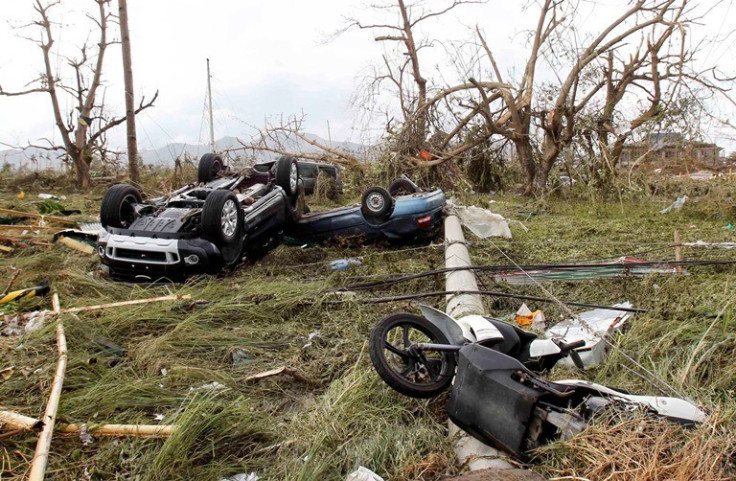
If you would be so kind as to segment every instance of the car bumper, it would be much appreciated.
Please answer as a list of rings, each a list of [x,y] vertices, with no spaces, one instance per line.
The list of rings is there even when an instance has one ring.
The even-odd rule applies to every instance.
[[[103,230],[98,237],[98,254],[103,264],[109,267],[111,275],[115,278],[144,281],[154,281],[163,277],[176,278],[191,274],[204,273],[215,273],[223,267],[222,256],[219,249],[212,242],[199,238],[176,238],[166,239],[118,234],[111,234]]]

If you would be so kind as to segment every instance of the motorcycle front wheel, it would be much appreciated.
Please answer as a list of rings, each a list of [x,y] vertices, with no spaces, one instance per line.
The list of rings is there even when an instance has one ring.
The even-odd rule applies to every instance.
[[[417,343],[449,344],[448,340],[442,332],[425,318],[407,313],[396,313],[383,318],[373,328],[370,334],[369,344],[371,361],[378,374],[391,388],[404,395],[416,398],[430,398],[438,395],[450,385],[454,375],[456,362],[454,352],[449,352],[409,349]]]

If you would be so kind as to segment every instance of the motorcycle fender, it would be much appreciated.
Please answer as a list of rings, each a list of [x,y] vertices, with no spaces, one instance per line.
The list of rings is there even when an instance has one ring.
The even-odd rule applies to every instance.
[[[444,334],[452,345],[462,346],[466,342],[463,331],[454,318],[439,310],[426,305],[419,305],[420,310],[426,319],[432,323],[436,327]]]
[[[536,339],[530,343],[529,350],[529,358],[535,358],[552,355],[559,354],[561,350],[558,345],[554,343],[551,339]]]
[[[555,383],[582,388],[589,390],[595,391],[604,397],[610,397],[624,402],[630,404],[636,404],[649,408],[660,415],[678,421],[694,423],[703,423],[706,419],[706,413],[701,409],[692,403],[684,399],[668,397],[656,396],[636,395],[626,394],[603,385],[591,382],[571,379],[571,380],[554,381]]]
[[[469,315],[461,318],[456,321],[460,326],[465,334],[467,330],[469,335],[464,336],[474,342],[503,341],[504,339],[503,335],[498,328],[491,323],[487,318],[479,315]]]

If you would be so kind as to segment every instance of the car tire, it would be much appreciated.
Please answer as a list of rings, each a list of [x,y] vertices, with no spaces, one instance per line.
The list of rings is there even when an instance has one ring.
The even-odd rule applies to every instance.
[[[413,194],[419,191],[418,187],[414,183],[407,179],[403,178],[398,178],[391,183],[388,189],[389,193],[393,197],[400,195],[408,195]]]
[[[382,187],[371,187],[364,192],[361,201],[361,212],[368,223],[374,225],[382,224],[388,220],[393,212],[394,206],[394,201],[392,197],[386,189]]]
[[[116,184],[109,188],[104,197],[101,204],[100,215],[101,224],[105,227],[122,228],[127,228],[137,219],[137,213],[134,206],[142,202],[142,197],[138,189],[129,184]]]
[[[277,160],[275,168],[275,178],[276,184],[283,189],[289,199],[291,200],[292,204],[296,204],[296,200],[298,196],[298,183],[300,178],[298,170],[298,163],[295,157],[283,156]]]
[[[202,156],[199,162],[198,171],[198,181],[202,183],[206,183],[216,178],[219,174],[221,172],[225,170],[225,165],[221,156],[214,153],[207,153]]]
[[[207,197],[204,204],[201,215],[201,223],[203,232],[212,239],[221,247],[225,245],[241,242],[241,234],[244,222],[244,216],[239,202],[236,196],[232,191],[224,189],[215,189]]]
[[[306,203],[306,198],[304,181],[300,178],[298,181],[298,192],[297,197],[295,202],[288,202],[287,209],[288,219],[293,222],[297,222],[301,219],[303,214],[306,213],[307,208]]]

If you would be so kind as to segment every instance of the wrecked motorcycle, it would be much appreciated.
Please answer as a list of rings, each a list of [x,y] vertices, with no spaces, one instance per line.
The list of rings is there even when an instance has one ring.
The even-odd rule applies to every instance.
[[[457,352],[466,344],[475,344],[487,347],[517,359],[527,367],[536,371],[542,371],[550,368],[562,358],[569,356],[575,365],[582,368],[584,364],[575,349],[584,347],[586,343],[583,339],[568,341],[563,337],[548,339],[539,339],[536,334],[502,321],[477,315],[465,316],[459,319],[455,319],[441,311],[428,306],[419,306],[424,317],[406,313],[391,314],[378,322],[371,331],[369,343],[371,360],[379,376],[391,387],[402,394],[412,397],[421,398],[435,397],[449,386],[455,374]]]
[[[693,425],[705,421],[705,412],[693,404],[682,399],[665,397],[633,395],[598,384],[579,380],[548,381],[541,378],[522,364],[519,360],[496,350],[477,344],[469,344],[459,349],[457,371],[448,406],[449,417],[458,426],[475,437],[520,459],[525,459],[530,451],[548,442],[559,439],[568,439],[584,430],[595,417],[633,411],[639,411],[685,425]]]
[[[393,314],[379,321],[372,330],[369,344],[372,363],[379,375],[390,387],[407,396],[424,398],[436,396],[452,384],[448,413],[453,422],[475,437],[518,458],[524,459],[529,451],[552,440],[570,438],[587,427],[595,416],[639,410],[684,424],[695,424],[705,420],[705,413],[691,402],[675,398],[633,395],[598,384],[580,380],[547,381],[535,373],[549,368],[568,355],[581,368],[583,363],[577,350],[586,347],[586,339],[577,339],[569,342],[563,337],[540,339],[534,334],[502,321],[481,316],[466,316],[456,320],[443,312],[427,306],[419,306],[424,317],[406,313]]]

